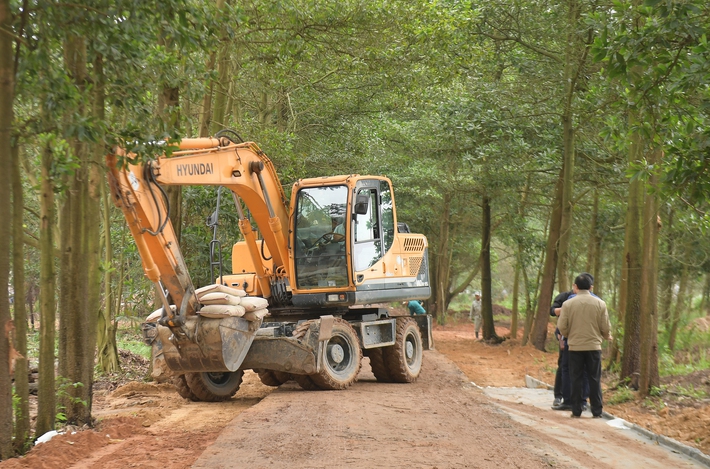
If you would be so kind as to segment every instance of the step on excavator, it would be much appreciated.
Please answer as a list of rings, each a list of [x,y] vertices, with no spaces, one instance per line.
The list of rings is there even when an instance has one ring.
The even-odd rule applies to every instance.
[[[254,370],[265,385],[278,386],[293,379],[305,390],[341,390],[355,382],[365,355],[378,382],[412,383],[420,374],[424,350],[433,348],[431,315],[403,316],[390,315],[386,303],[427,299],[430,295],[426,236],[410,233],[406,223],[398,223],[391,181],[383,176],[347,175],[301,179],[293,184],[289,203],[272,162],[254,142],[244,142],[234,131],[226,129],[209,138],[182,139],[171,153],[146,162],[118,147],[107,156],[108,176],[113,202],[122,210],[138,249],[146,276],[152,283],[163,306],[147,318],[142,327],[146,342],[152,346],[154,379],[173,382],[181,396],[196,401],[221,401],[231,398],[239,388],[245,370]],[[195,289],[170,220],[168,199],[163,185],[207,185],[217,187],[217,208],[208,221],[214,235],[210,247],[210,267],[215,283]],[[232,273],[223,272],[221,247],[216,235],[222,190],[230,192],[238,215],[242,238],[232,245]]]

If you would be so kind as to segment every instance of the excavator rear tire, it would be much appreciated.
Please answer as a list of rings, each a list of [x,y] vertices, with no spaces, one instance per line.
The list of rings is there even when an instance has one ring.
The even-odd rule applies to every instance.
[[[362,352],[357,334],[351,325],[345,320],[341,318],[335,318],[333,325],[331,338],[325,341],[320,371],[309,376],[319,388],[326,390],[340,390],[346,388],[356,381],[361,366]]]
[[[173,377],[171,381],[175,387],[179,395],[183,398],[188,399],[192,401],[198,401],[198,399],[192,392],[190,388],[187,383],[186,378],[184,374],[180,374],[180,375]]]
[[[292,376],[288,373],[278,371],[262,369],[257,372],[257,373],[261,381],[264,385],[270,386],[277,387],[287,382],[292,379]]]
[[[211,402],[219,402],[227,400],[236,394],[242,382],[244,372],[241,370],[231,372],[205,372],[185,373],[185,379],[190,389],[198,401]]]
[[[412,318],[398,318],[396,324],[396,336],[394,345],[383,348],[383,357],[388,371],[393,381],[400,383],[410,383],[415,381],[418,377],[421,370],[423,355],[423,349],[421,333],[417,324]]]
[[[309,391],[314,391],[322,389],[311,379],[311,376],[307,375],[299,375],[293,374],[293,378],[302,389]]]
[[[369,358],[371,370],[378,382],[390,383],[394,381],[390,374],[390,373],[384,360],[383,348],[376,348],[372,349],[367,349],[364,354]]]

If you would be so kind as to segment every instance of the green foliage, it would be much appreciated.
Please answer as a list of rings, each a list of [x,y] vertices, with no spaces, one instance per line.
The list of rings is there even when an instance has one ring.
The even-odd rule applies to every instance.
[[[607,402],[611,405],[615,405],[620,404],[627,402],[633,401],[635,398],[634,392],[626,386],[620,386],[607,398]]]
[[[84,386],[81,382],[72,383],[67,379],[59,376],[56,381],[57,411],[55,418],[56,423],[58,427],[67,422],[67,418],[65,413],[66,407],[60,403],[67,402],[73,404],[79,404],[86,407],[88,403],[80,398],[75,396],[72,390]]]
[[[144,343],[142,337],[140,330],[134,327],[124,328],[126,327],[117,329],[117,349],[127,350],[134,354],[139,355],[149,360],[151,359],[151,347]]]

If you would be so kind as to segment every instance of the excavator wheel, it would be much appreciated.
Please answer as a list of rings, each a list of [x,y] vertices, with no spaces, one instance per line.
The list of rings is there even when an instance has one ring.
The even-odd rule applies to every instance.
[[[319,388],[327,390],[339,390],[344,389],[351,385],[356,379],[360,370],[362,354],[357,334],[350,324],[341,318],[336,318],[333,325],[331,338],[323,344],[324,348],[321,363],[320,371],[315,374],[309,375],[311,379]]]
[[[292,376],[288,373],[271,370],[262,369],[258,371],[258,375],[261,381],[265,385],[270,386],[277,387],[283,384],[292,379]]]
[[[383,348],[375,348],[373,349],[369,349],[365,351],[365,355],[369,358],[371,370],[378,382],[384,382],[389,383],[394,381],[391,376],[384,360]]]
[[[302,389],[309,391],[314,391],[322,389],[311,379],[311,376],[307,375],[299,375],[293,374],[293,378]]]
[[[187,373],[184,375],[188,386],[198,401],[213,402],[218,402],[230,399],[238,390],[242,382],[244,372],[241,370],[233,372],[203,372]]]
[[[197,401],[199,400],[192,392],[190,388],[187,383],[186,378],[184,374],[180,374],[180,375],[173,377],[171,381],[175,387],[179,395],[183,398],[188,399],[192,401]]]
[[[410,383],[415,381],[418,377],[420,373],[422,364],[423,348],[421,334],[417,324],[412,318],[398,318],[396,324],[396,333],[395,344],[391,346],[383,348],[383,356],[386,367],[393,381],[400,383]]]

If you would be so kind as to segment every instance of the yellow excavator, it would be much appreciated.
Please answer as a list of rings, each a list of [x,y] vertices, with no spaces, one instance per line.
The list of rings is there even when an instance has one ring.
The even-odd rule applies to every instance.
[[[432,347],[430,315],[392,317],[382,303],[424,299],[430,296],[426,237],[410,233],[407,225],[397,221],[394,196],[390,180],[380,176],[348,175],[302,179],[293,184],[289,203],[272,162],[254,142],[243,142],[235,132],[226,129],[209,138],[183,139],[170,155],[143,162],[119,147],[106,156],[113,202],[122,209],[137,246],[146,276],[154,285],[163,307],[142,325],[146,341],[153,346],[153,377],[172,380],[181,396],[198,401],[219,401],[231,398],[239,388],[244,370],[255,370],[264,384],[277,386],[293,378],[303,389],[344,389],[356,380],[363,356],[367,356],[378,382],[412,382],[420,375],[423,351]],[[193,284],[170,220],[168,198],[162,185],[208,185],[218,187],[217,209],[208,222],[215,234],[210,247],[210,267],[215,284],[203,288],[225,293],[231,304],[258,300],[269,306],[249,315],[233,307],[217,307],[217,312],[232,311],[222,315],[206,314],[205,298]],[[230,191],[238,216],[242,238],[232,246],[232,272],[223,272],[221,247],[216,235],[221,189]]]

